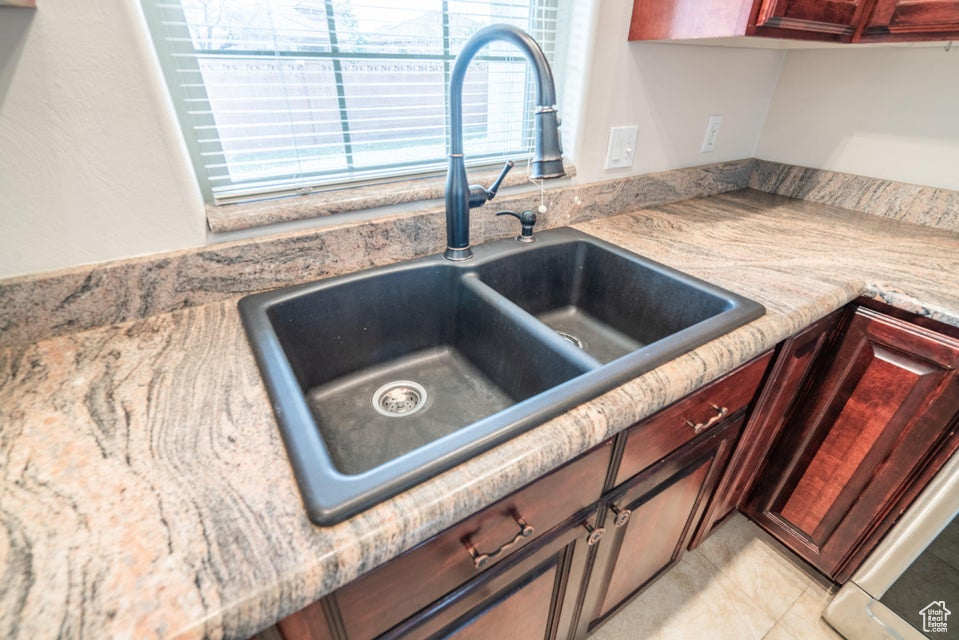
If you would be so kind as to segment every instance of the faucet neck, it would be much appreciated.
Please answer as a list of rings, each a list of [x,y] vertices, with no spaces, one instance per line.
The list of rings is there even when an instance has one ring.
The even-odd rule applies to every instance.
[[[517,27],[505,24],[495,24],[480,30],[471,37],[457,56],[451,75],[450,86],[450,154],[463,154],[463,86],[468,67],[478,51],[491,42],[496,41],[503,41],[511,43],[519,49],[533,67],[536,85],[536,105],[541,108],[552,109],[556,102],[555,87],[551,69],[543,51],[531,36]]]
[[[470,38],[456,58],[450,79],[450,147],[445,199],[446,203],[447,241],[446,258],[453,260],[469,259],[472,254],[469,248],[469,209],[482,204],[493,195],[482,198],[471,198],[471,189],[466,176],[463,146],[463,84],[469,65],[479,49],[494,41],[506,41],[517,47],[533,67],[536,86],[535,145],[530,174],[533,179],[560,177],[565,174],[555,105],[556,99],[554,82],[550,66],[540,47],[529,34],[512,25],[498,24],[481,29]]]

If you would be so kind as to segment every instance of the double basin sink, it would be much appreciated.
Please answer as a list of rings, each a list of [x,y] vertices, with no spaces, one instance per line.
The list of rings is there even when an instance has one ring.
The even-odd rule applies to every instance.
[[[238,304],[309,516],[316,524],[331,525],[460,463],[618,385],[764,314],[762,305],[572,229],[564,228],[539,233],[534,244],[505,240],[474,247],[473,259],[452,263],[439,255],[246,297]]]

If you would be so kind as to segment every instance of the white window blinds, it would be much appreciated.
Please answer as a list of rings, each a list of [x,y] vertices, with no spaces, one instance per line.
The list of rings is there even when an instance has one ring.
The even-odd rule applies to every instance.
[[[143,0],[144,9],[201,185],[210,202],[225,203],[271,194],[303,192],[348,183],[443,170],[446,162],[449,75],[456,55],[469,36],[488,24],[509,23],[530,32],[553,63],[557,47],[558,0]],[[524,161],[531,147],[533,81],[524,58],[511,45],[494,43],[475,58],[465,81],[464,122],[466,157],[471,165],[511,159]]]

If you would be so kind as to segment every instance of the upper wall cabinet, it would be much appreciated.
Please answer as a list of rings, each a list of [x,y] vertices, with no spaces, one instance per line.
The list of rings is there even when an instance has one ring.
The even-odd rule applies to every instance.
[[[949,0],[634,0],[634,4],[629,36],[629,40],[667,40],[751,36],[822,41],[838,43],[943,40],[959,37],[959,1]]]
[[[959,1],[949,0],[877,0],[859,40],[866,42],[925,40],[941,40],[959,37]]]
[[[765,0],[755,3],[754,10],[755,17],[750,20],[747,33],[751,35],[808,39],[821,39],[842,42],[852,41],[858,26],[864,21],[872,0]]]

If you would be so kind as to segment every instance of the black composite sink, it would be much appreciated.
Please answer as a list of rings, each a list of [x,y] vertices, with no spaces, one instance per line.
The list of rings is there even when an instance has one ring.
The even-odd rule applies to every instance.
[[[676,334],[730,309],[732,303],[727,293],[702,287],[702,283],[625,252],[614,250],[594,242],[582,241],[544,246],[535,251],[517,253],[483,265],[479,270],[479,277],[490,286],[601,362],[606,363]]]
[[[509,240],[474,247],[473,259],[454,263],[437,256],[246,297],[239,302],[241,315],[273,404],[275,413],[310,519],[319,524],[333,524],[504,441],[763,314],[763,306],[569,228],[538,233],[536,243],[524,244]]]

